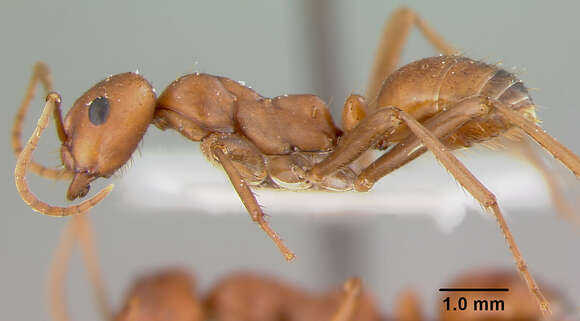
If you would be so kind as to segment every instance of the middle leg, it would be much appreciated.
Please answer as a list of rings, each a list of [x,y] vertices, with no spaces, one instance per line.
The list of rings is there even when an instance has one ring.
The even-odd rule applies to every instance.
[[[537,150],[532,145],[530,140],[526,137],[520,141],[514,143],[511,149],[521,156],[532,165],[543,178],[547,188],[552,203],[560,217],[580,227],[580,217],[576,212],[574,205],[570,200],[566,198],[566,194],[562,188],[553,172],[539,155]]]
[[[362,192],[370,190],[376,181],[425,153],[427,149],[416,136],[410,132],[407,137],[392,148],[386,153],[377,159],[366,168],[361,171],[355,183],[355,190]],[[454,132],[468,121],[486,114],[490,111],[485,104],[485,99],[478,97],[472,97],[464,100],[446,111],[436,115],[426,121],[423,125],[437,137],[443,139]]]
[[[365,118],[353,129],[349,131],[342,138],[331,155],[313,167],[308,174],[309,179],[313,181],[320,181],[324,177],[333,173],[341,167],[349,165],[361,155],[370,149],[375,148],[376,143],[384,138],[388,138],[391,133],[400,126],[401,122],[397,117],[398,109],[386,107],[379,110]],[[427,150],[410,131],[408,136],[381,157],[365,168],[359,176],[359,181],[354,188],[358,191],[368,191],[374,183],[385,175],[423,154]],[[454,131],[466,122],[487,113],[489,109],[485,108],[485,99],[478,97],[473,97],[461,101],[454,107],[433,117],[425,122],[425,126],[438,137],[444,137]]]

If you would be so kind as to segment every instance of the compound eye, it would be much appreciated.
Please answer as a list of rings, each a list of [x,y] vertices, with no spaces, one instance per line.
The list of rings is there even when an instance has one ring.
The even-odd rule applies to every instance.
[[[110,106],[108,99],[105,97],[98,97],[91,102],[89,106],[89,119],[91,123],[98,126],[104,123],[107,119],[109,114]]]

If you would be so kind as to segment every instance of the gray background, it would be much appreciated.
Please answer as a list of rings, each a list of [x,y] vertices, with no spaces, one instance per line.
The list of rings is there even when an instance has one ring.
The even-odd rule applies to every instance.
[[[352,92],[363,92],[380,32],[387,16],[402,3],[383,1],[352,1],[320,2],[318,10],[310,2],[248,1],[186,1],[168,4],[141,1],[111,2],[41,1],[37,2],[6,0],[0,3],[0,36],[2,47],[0,87],[4,99],[1,121],[5,132],[0,149],[6,151],[0,160],[5,176],[1,189],[3,209],[0,226],[0,314],[4,319],[49,320],[46,296],[46,271],[60,231],[67,221],[33,214],[17,195],[13,182],[14,157],[10,154],[9,135],[12,119],[28,80],[32,64],[39,59],[51,65],[55,84],[68,107],[84,90],[107,75],[138,69],[160,91],[177,76],[197,70],[245,81],[265,97],[288,93],[309,92],[321,95],[338,114],[345,97]],[[412,285],[419,289],[428,311],[434,309],[436,289],[456,273],[475,266],[502,266],[513,268],[512,260],[494,222],[473,213],[452,234],[442,234],[430,220],[387,215],[328,222],[319,217],[272,217],[272,223],[300,258],[288,265],[241,211],[233,216],[209,217],[200,213],[168,213],[160,210],[158,215],[138,215],[114,193],[92,213],[105,278],[112,299],[118,306],[124,290],[138,273],[169,265],[181,265],[195,271],[203,290],[223,274],[240,269],[268,272],[313,290],[331,287],[353,274],[360,274],[376,295],[384,312],[389,311],[397,293],[403,286]],[[507,70],[514,66],[529,87],[540,89],[532,91],[546,129],[576,153],[580,153],[577,124],[580,114],[577,100],[580,47],[577,34],[578,2],[489,1],[471,2],[412,1],[408,3],[467,55],[490,62],[502,61]],[[532,270],[576,299],[580,298],[578,231],[558,218],[551,207],[542,207],[513,216],[509,223]],[[74,320],[98,320],[81,263],[75,256],[69,278],[70,308]],[[189,148],[192,144],[171,133],[163,133],[152,127],[145,139],[140,158],[147,158],[148,146],[175,146]],[[44,181],[31,176],[30,182],[41,198],[62,204],[67,184]],[[49,164],[58,164],[58,143],[52,125],[34,158]],[[435,53],[416,31],[403,55],[406,62]],[[320,59],[313,41],[318,33],[325,35],[332,53]],[[38,117],[42,99],[36,98],[24,133],[32,131],[32,118]]]

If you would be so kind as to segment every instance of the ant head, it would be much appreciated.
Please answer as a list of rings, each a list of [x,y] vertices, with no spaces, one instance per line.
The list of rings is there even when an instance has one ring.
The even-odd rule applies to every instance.
[[[98,177],[108,177],[128,161],[144,134],[153,117],[156,97],[152,86],[140,75],[133,73],[124,73],[109,77],[94,86],[77,99],[64,120],[64,129],[66,136],[61,148],[61,158],[65,167],[75,173],[67,193],[67,198],[71,200],[85,196],[89,189],[89,184]]]

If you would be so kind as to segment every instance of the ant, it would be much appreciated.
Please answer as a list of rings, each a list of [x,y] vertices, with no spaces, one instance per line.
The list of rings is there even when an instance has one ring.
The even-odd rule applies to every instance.
[[[86,213],[73,217],[65,227],[55,253],[50,273],[49,290],[50,306],[53,320],[65,321],[70,319],[66,310],[64,283],[67,265],[72,253],[73,245],[78,242],[88,272],[102,320],[129,321],[161,320],[190,321],[217,320],[222,321],[267,321],[271,320],[302,321],[326,320],[333,321],[347,321],[351,320],[370,321],[379,321],[379,313],[372,296],[362,289],[362,282],[357,278],[350,278],[344,284],[344,290],[334,290],[321,294],[314,294],[274,279],[250,273],[238,273],[227,276],[213,286],[204,299],[196,292],[194,276],[184,270],[174,268],[166,269],[140,277],[134,282],[125,296],[124,304],[116,313],[112,314],[100,273],[91,229]]]
[[[361,281],[357,278],[351,278],[344,283],[341,302],[338,291],[316,298],[299,292],[292,286],[268,278],[245,274],[235,274],[219,282],[208,295],[206,306],[214,319],[222,321],[253,320],[326,320],[328,315],[343,315],[345,320],[369,321],[380,320],[415,321],[425,320],[417,293],[411,289],[406,289],[399,294],[395,304],[393,315],[387,318],[381,316],[370,295],[363,290]],[[487,300],[502,300],[503,307],[484,309],[484,305],[477,310],[471,308],[457,311],[447,310],[440,304],[439,321],[453,321],[466,320],[470,321],[485,320],[507,321],[514,320],[542,320],[542,314],[535,308],[534,299],[517,273],[498,269],[480,269],[458,275],[450,282],[450,286],[456,288],[508,288],[510,292],[504,293],[476,292],[460,293],[446,293],[441,296],[441,302],[446,297],[455,304],[461,296],[469,303]],[[550,288],[546,287],[546,293],[555,306],[558,312],[554,320],[568,320],[564,313],[571,305],[562,295]],[[261,307],[255,307],[255,302],[261,302]]]
[[[363,289],[361,280],[354,277],[345,282],[342,291],[334,290],[321,294],[313,294],[276,279],[245,272],[230,274],[213,285],[204,298],[200,297],[196,290],[194,277],[186,271],[174,268],[166,269],[139,277],[128,290],[123,305],[115,314],[111,313],[101,282],[92,278],[97,301],[104,320],[126,321],[145,320],[176,320],[201,321],[206,320],[229,321],[303,321],[320,320],[343,321],[376,321],[380,320],[419,321],[425,320],[418,295],[413,289],[406,289],[398,295],[393,315],[388,318],[382,317],[372,295]],[[487,320],[507,321],[518,320],[542,320],[542,314],[535,308],[534,299],[517,273],[499,269],[479,269],[458,275],[448,285],[452,288],[507,288],[510,292],[446,292],[440,296],[440,307],[438,320],[445,321],[466,320],[470,321]],[[94,245],[89,240],[93,237],[85,214],[74,216],[64,229],[51,270],[50,295],[53,319],[59,321],[69,320],[64,297],[65,266],[71,255],[73,243],[78,240],[90,275],[99,275],[94,253]],[[556,314],[554,320],[569,320],[565,314],[572,306],[565,297],[553,289],[546,287],[546,293],[555,306]],[[493,308],[483,308],[467,307],[457,310],[445,307],[445,298],[452,307],[462,300],[471,304],[476,302],[497,303]]]
[[[580,178],[580,158],[539,127],[534,105],[525,85],[512,74],[495,66],[464,57],[411,9],[401,8],[392,15],[383,32],[365,97],[353,94],[346,99],[342,115],[342,130],[336,127],[324,102],[315,95],[285,95],[272,98],[264,98],[245,85],[224,77],[196,73],[177,78],[158,98],[147,80],[135,73],[113,75],[98,83],[77,99],[63,121],[60,108],[61,97],[53,91],[47,95],[44,109],[33,134],[23,149],[20,143],[21,125],[37,81],[43,82],[47,91],[51,91],[48,68],[42,64],[36,65],[25,99],[17,115],[12,135],[18,158],[15,170],[16,186],[23,200],[36,211],[52,216],[66,216],[85,212],[102,200],[112,190],[112,184],[80,204],[67,207],[55,207],[43,202],[30,192],[25,177],[29,169],[45,177],[72,179],[66,195],[69,200],[84,197],[95,179],[110,176],[127,162],[151,123],[163,130],[174,129],[190,140],[201,143],[201,149],[208,160],[224,170],[253,220],[264,230],[289,261],[295,256],[266,222],[264,214],[251,188],[270,188],[292,190],[354,191],[367,192],[381,178],[429,151],[468,192],[496,218],[520,273],[546,315],[550,314],[549,305],[529,271],[494,196],[451,152],[496,138],[521,138],[528,135]],[[58,135],[62,143],[61,154],[64,170],[50,169],[31,161],[31,155],[48,123],[50,113],[54,116]],[[442,55],[415,61],[396,70],[403,46],[410,31],[415,25]],[[381,157],[372,160],[372,150],[386,150]]]

